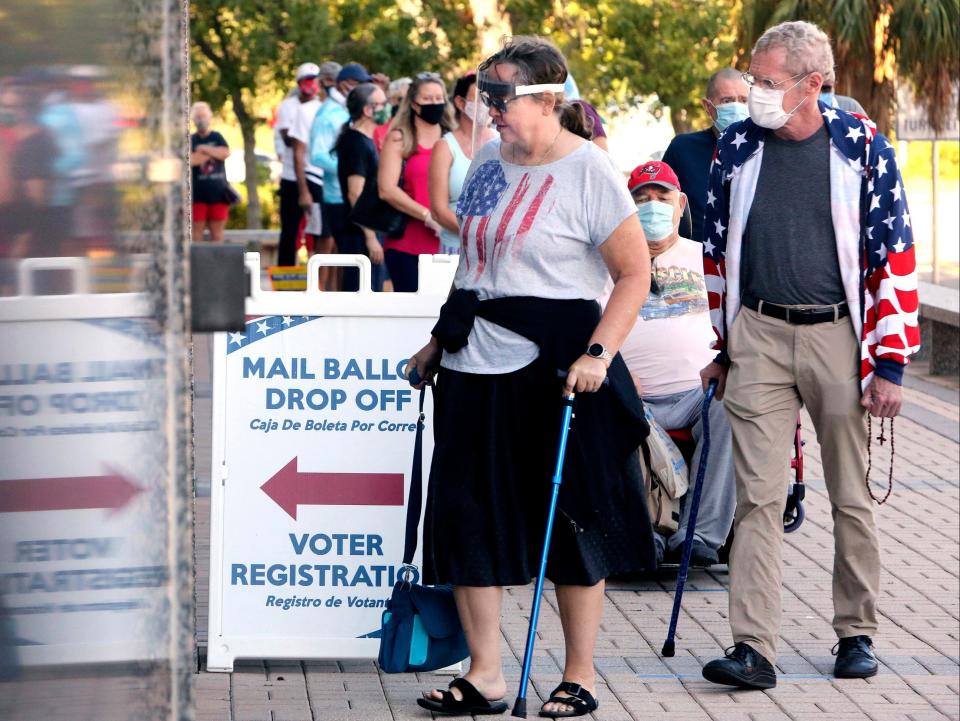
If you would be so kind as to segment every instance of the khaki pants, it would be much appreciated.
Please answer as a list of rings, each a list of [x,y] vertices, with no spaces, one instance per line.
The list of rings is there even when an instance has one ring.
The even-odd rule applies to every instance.
[[[802,403],[806,405],[816,428],[834,524],[835,552],[833,574],[834,629],[839,637],[876,634],[880,568],[879,545],[871,500],[864,484],[867,439],[864,409],[860,406],[859,349],[848,318],[812,325],[792,325],[742,307],[729,333],[728,350],[731,362],[724,399],[732,429],[737,488],[737,507],[734,524],[735,536],[730,563],[730,621],[734,642],[746,642],[773,664],[782,615],[782,581],[783,511],[787,490],[788,471],[796,417]]]

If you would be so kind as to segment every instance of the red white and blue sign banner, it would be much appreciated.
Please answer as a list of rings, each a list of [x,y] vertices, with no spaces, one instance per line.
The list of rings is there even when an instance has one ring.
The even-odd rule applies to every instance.
[[[405,525],[405,502],[409,489],[420,394],[403,378],[407,359],[427,341],[444,295],[357,294],[351,304],[342,304],[344,294],[260,293],[248,302],[248,319],[244,332],[217,335],[214,353],[214,439],[211,499],[211,587],[207,669],[230,670],[236,658],[376,658],[381,616],[401,567]],[[423,456],[425,484],[432,450],[431,408],[428,404]],[[351,308],[351,315],[335,315],[324,307]],[[294,296],[302,297],[300,313],[293,314]]]

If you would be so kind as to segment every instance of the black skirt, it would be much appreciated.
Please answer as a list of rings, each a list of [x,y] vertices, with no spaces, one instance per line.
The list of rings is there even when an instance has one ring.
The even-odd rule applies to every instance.
[[[435,446],[431,468],[423,533],[423,573],[425,583],[476,586],[522,585],[530,582],[539,570],[561,422],[561,382],[536,362],[510,374],[480,375],[441,369],[436,382],[434,423]],[[546,575],[553,583],[590,586],[609,576],[655,568],[653,539],[644,497],[643,483],[635,453],[618,460],[621,473],[600,472],[576,468],[580,454],[569,452],[579,441],[575,417],[571,429]],[[570,476],[605,484],[605,492],[588,494],[594,507],[581,508],[584,495],[567,480]]]

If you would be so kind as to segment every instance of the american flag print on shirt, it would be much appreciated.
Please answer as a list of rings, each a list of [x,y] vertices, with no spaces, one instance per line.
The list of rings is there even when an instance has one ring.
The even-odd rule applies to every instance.
[[[836,199],[838,182],[852,186],[839,189],[846,195],[860,198],[858,209],[834,208],[835,226],[839,242],[842,229],[836,226],[837,213],[856,214],[845,218],[845,227],[859,231],[861,319],[861,381],[864,388],[878,368],[883,368],[881,375],[890,380],[899,381],[909,356],[920,348],[919,335],[917,281],[911,222],[906,196],[892,145],[868,118],[829,107],[820,102],[819,107],[833,144],[857,173],[842,177],[831,168],[831,184]],[[712,322],[718,339],[715,348],[725,351],[727,289],[735,277],[739,283],[739,268],[726,265],[726,255],[731,217],[731,182],[748,163],[759,163],[766,131],[748,119],[728,127],[719,140],[710,172],[704,230],[704,264]],[[749,197],[739,207],[749,208],[753,198]],[[744,227],[746,218],[734,218],[740,228]],[[746,191],[752,196],[755,187]]]
[[[474,272],[477,278],[503,258],[508,251],[514,255],[519,254],[548,193],[554,182],[554,177],[548,173],[534,190],[530,173],[524,173],[514,189],[498,223],[491,232],[490,225],[494,215],[502,200],[507,196],[510,186],[504,174],[502,164],[497,160],[490,160],[483,163],[472,176],[460,197],[457,208],[457,215],[460,221],[461,249],[468,270],[470,270],[470,246],[476,250],[477,262]]]

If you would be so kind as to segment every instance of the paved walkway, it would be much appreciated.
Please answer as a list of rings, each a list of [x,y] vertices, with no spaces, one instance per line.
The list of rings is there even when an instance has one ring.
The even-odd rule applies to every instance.
[[[890,501],[877,512],[882,535],[884,569],[877,651],[882,663],[881,674],[870,680],[833,680],[830,580],[832,557],[831,521],[822,479],[819,448],[808,422],[806,426],[807,519],[799,531],[786,537],[785,612],[777,688],[764,692],[739,692],[709,684],[700,675],[701,666],[730,643],[727,619],[727,575],[724,567],[692,573],[685,596],[675,659],[659,656],[669,618],[673,577],[610,582],[596,658],[601,709],[592,716],[597,721],[922,721],[960,718],[960,497],[960,405],[956,383],[924,376],[924,365],[915,364],[908,375],[904,416],[896,420],[896,485]],[[239,662],[232,674],[198,672],[194,677],[197,721],[402,721],[431,718],[413,701],[421,690],[447,681],[433,674],[382,676],[372,662]],[[156,673],[137,676],[128,668],[54,669],[26,674],[15,684],[0,684],[0,718],[4,721],[143,721],[168,717],[155,712],[164,706]],[[196,418],[198,464],[197,535],[197,619],[199,636],[205,636],[209,541],[208,455],[209,435],[209,382],[204,378],[205,350],[196,355],[198,372]],[[531,711],[559,680],[563,648],[554,592],[547,590],[529,698]],[[515,692],[532,592],[530,587],[508,589],[503,617],[504,657],[511,701]],[[885,452],[878,453],[876,479],[885,478]]]
[[[725,567],[693,572],[686,590],[675,659],[659,657],[671,610],[673,577],[610,582],[597,652],[599,711],[592,716],[598,721],[840,721],[859,719],[878,721],[922,721],[960,718],[960,616],[958,490],[960,486],[960,408],[956,383],[923,376],[924,365],[916,364],[907,385],[905,415],[896,421],[895,493],[878,514],[882,535],[884,570],[877,652],[882,663],[881,673],[871,680],[837,680],[832,677],[834,635],[831,626],[832,525],[822,475],[819,447],[808,418],[805,422],[807,499],[807,519],[799,531],[786,537],[784,596],[785,613],[777,688],[764,692],[731,691],[702,680],[701,665],[731,644],[727,618],[727,575]],[[381,675],[372,662],[239,662],[233,674],[197,674],[198,721],[401,721],[431,718],[414,703],[419,691],[447,681],[433,674]],[[554,591],[546,591],[530,697],[530,710],[559,682],[564,649]],[[507,591],[502,626],[509,701],[515,693],[533,588],[519,587]],[[876,480],[886,478],[886,449],[878,454]],[[198,523],[206,523],[207,499],[198,498]],[[204,595],[197,606],[203,629],[205,625]]]

